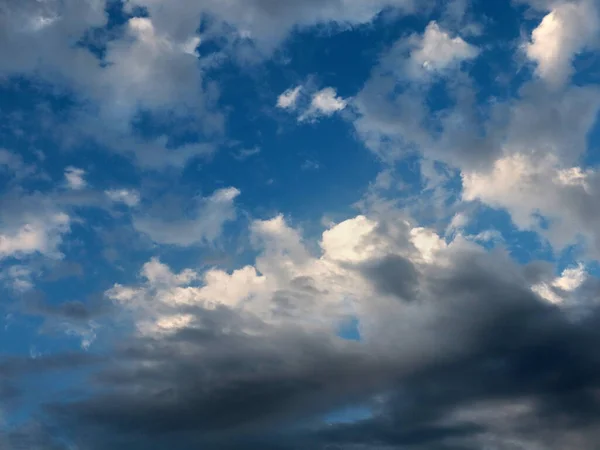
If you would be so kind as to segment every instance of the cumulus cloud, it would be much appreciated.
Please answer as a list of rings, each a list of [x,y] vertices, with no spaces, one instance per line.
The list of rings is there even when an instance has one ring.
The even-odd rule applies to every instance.
[[[559,2],[554,5],[551,10],[542,20],[538,27],[532,31],[531,40],[526,46],[526,53],[529,59],[537,64],[536,71],[539,76],[553,86],[561,86],[568,80],[572,72],[572,61],[575,56],[586,49],[598,35],[600,28],[600,21],[598,17],[598,11],[593,2],[587,1],[579,1],[575,2]]]
[[[0,237],[0,259],[11,257],[22,257],[37,253],[56,258],[63,256],[59,250],[63,235],[70,231],[70,221],[69,216],[63,213],[58,213],[47,216],[30,217],[20,224],[12,224],[1,228]]]
[[[79,190],[85,188],[87,184],[85,177],[86,172],[82,169],[70,166],[66,168],[64,174],[67,185],[70,189]]]
[[[294,88],[290,88],[282,93],[277,100],[277,107],[284,109],[295,109],[298,98],[302,89],[302,86],[298,86]]]
[[[123,120],[126,125],[139,108],[153,110],[167,109],[175,111],[187,104],[191,114],[202,109],[201,74],[197,56],[194,52],[200,37],[193,35],[178,39],[156,29],[152,18],[134,17],[127,22],[126,29],[128,39],[109,42],[105,59],[108,64],[104,70],[98,84],[91,87],[102,100],[102,110],[106,112],[106,119],[116,123]],[[194,99],[194,105],[187,103],[190,98]]]
[[[453,166],[478,165],[486,162],[493,158],[495,150],[495,135],[485,139],[487,129],[478,116],[477,94],[469,78],[461,71],[463,62],[472,60],[478,56],[479,50],[465,41],[459,36],[453,36],[436,22],[430,22],[422,33],[400,38],[390,48],[383,52],[362,89],[354,98],[353,105],[357,112],[353,122],[359,136],[368,148],[387,163],[397,160],[411,153],[420,152],[428,159],[443,161]],[[448,87],[445,91],[451,99],[452,107],[446,107],[441,111],[433,112],[427,95],[436,81],[444,82]],[[491,118],[496,118],[492,111]]]
[[[314,93],[312,96],[310,104],[307,110],[299,116],[298,120],[301,121],[310,120],[314,120],[322,116],[325,117],[330,117],[335,113],[341,111],[346,108],[348,101],[338,96],[336,91],[333,87],[328,87]]]
[[[452,37],[447,31],[442,30],[436,22],[431,22],[426,28],[422,37],[416,41],[410,57],[415,72],[415,76],[419,77],[419,71],[432,72],[436,72],[459,65],[463,61],[476,58],[479,52],[477,48],[467,43],[459,36]]]
[[[535,158],[521,154],[514,154],[498,160],[490,172],[463,172],[463,198],[468,201],[479,200],[495,207],[507,209],[516,225],[522,229],[533,230],[545,236],[558,251],[577,242],[578,238],[584,237],[590,245],[589,251],[591,255],[598,255],[600,238],[597,232],[598,214],[594,199],[599,188],[597,171],[591,169],[584,171],[578,167],[564,167],[557,163],[555,158],[542,156]],[[540,215],[550,222],[547,227],[542,226]]]

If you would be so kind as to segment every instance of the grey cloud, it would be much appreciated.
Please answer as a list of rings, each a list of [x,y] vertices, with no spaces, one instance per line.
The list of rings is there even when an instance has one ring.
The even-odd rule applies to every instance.
[[[24,300],[24,309],[27,314],[43,316],[48,319],[64,320],[76,322],[83,322],[98,318],[107,314],[110,310],[110,305],[93,297],[86,302],[78,301],[66,301],[56,304],[52,304],[44,300],[43,295],[27,295]]]
[[[0,359],[0,376],[7,377],[17,377],[50,371],[65,370],[73,369],[87,366],[100,362],[103,358],[97,355],[73,352],[71,353],[60,353],[33,358],[29,357],[4,357]]]
[[[600,94],[594,86],[571,87],[558,91],[549,89],[545,84],[534,80],[521,85],[518,97],[507,99],[491,98],[481,101],[476,82],[467,71],[456,71],[444,77],[445,91],[452,101],[440,110],[433,109],[428,99],[433,84],[426,78],[419,80],[407,80],[406,75],[410,39],[402,38],[383,55],[354,102],[358,115],[353,119],[357,132],[367,146],[385,161],[392,161],[410,153],[418,152],[429,159],[438,160],[463,170],[474,170],[488,167],[505,152],[549,152],[556,155],[563,164],[576,164],[586,149],[586,135],[595,122],[600,103]]]
[[[191,205],[182,205],[180,199],[174,196],[166,196],[154,202],[144,215],[140,214],[134,217],[133,224],[135,229],[147,235],[156,243],[183,246],[202,244],[211,244],[220,236],[223,228],[227,222],[233,221],[236,217],[236,209],[234,205],[234,200],[240,193],[236,188],[224,188],[216,191],[209,196],[192,200]],[[191,211],[186,214],[187,210]]]
[[[404,257],[391,255],[382,260],[371,264],[362,270],[366,277],[371,280],[381,293],[394,295],[404,300],[409,301],[414,300],[417,293],[419,274],[412,262]]]
[[[555,306],[544,302],[530,290],[531,271],[538,273],[543,269],[521,270],[500,253],[488,254],[462,250],[455,252],[451,267],[428,266],[415,278],[409,263],[393,256],[370,264],[366,273],[384,293],[411,294],[418,302],[397,302],[392,310],[380,310],[378,337],[358,342],[343,341],[327,333],[309,332],[295,327],[279,328],[251,316],[223,307],[212,310],[196,309],[194,325],[170,337],[137,339],[121,344],[112,362],[92,378],[92,395],[79,401],[50,404],[48,411],[74,439],[95,448],[164,448],[183,449],[194,445],[206,448],[290,448],[353,448],[477,449],[490,440],[511,438],[524,448],[533,444],[556,450],[580,443],[579,448],[594,449],[600,404],[593,392],[600,387],[600,361],[594,349],[600,341],[599,312],[592,307],[576,321]],[[366,404],[373,412],[373,417],[353,423],[328,426],[310,419],[350,404]],[[489,417],[477,413],[478,404],[506,405],[528,403],[524,414]],[[307,278],[295,282],[301,291],[315,295]],[[400,272],[410,281],[398,283]],[[567,437],[577,433],[577,440]]]

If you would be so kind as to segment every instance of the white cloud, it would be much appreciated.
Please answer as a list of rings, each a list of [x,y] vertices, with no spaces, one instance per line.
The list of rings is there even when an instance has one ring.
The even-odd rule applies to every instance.
[[[0,260],[9,257],[15,257],[19,258],[36,253],[42,254],[49,257],[58,258],[63,257],[58,248],[62,241],[62,236],[70,231],[70,217],[63,213],[58,213],[47,216],[32,216],[24,223],[20,225],[11,227],[0,227]]]
[[[298,120],[301,121],[315,119],[321,116],[329,117],[335,113],[341,111],[346,108],[348,101],[338,96],[336,90],[330,86],[312,94],[310,106],[304,113],[300,115]]]
[[[117,189],[113,190],[108,190],[104,192],[110,200],[116,203],[122,203],[130,207],[133,207],[139,204],[140,200],[140,195],[136,190],[124,189]]]
[[[177,216],[172,218],[163,210],[159,208],[148,214],[140,214],[134,217],[133,224],[138,231],[147,235],[155,242],[161,244],[174,245],[183,247],[200,244],[211,244],[221,235],[224,225],[237,217],[234,201],[241,193],[238,189],[230,187],[215,191],[212,195],[195,201],[191,214],[183,211],[177,212]]]
[[[278,98],[277,103],[277,107],[284,109],[295,109],[298,99],[303,88],[301,85],[294,88],[291,88],[283,92]]]
[[[542,282],[533,286],[532,290],[549,302],[556,304],[561,304],[568,300],[569,296],[580,287],[586,280],[588,276],[587,272],[583,264],[580,264],[575,267],[566,268],[559,277],[555,278],[551,283]]]
[[[174,332],[184,327],[195,327],[197,318],[181,310],[185,307],[211,308],[223,306],[249,312],[272,324],[293,322],[295,326],[318,327],[334,327],[352,311],[352,300],[373,291],[368,281],[357,275],[354,268],[395,251],[407,252],[409,247],[399,246],[395,238],[404,232],[390,225],[390,235],[380,235],[377,222],[362,216],[357,217],[332,226],[324,232],[320,244],[322,250],[320,256],[311,255],[299,231],[289,226],[281,214],[271,219],[254,221],[250,228],[253,244],[259,252],[254,264],[228,272],[213,268],[201,274],[189,269],[176,273],[155,258],[144,265],[141,271],[144,282],[137,286],[114,285],[105,295],[130,312],[139,332],[152,335]]]
[[[463,172],[463,197],[465,201],[479,200],[493,207],[506,209],[511,215],[513,221],[519,228],[537,231],[547,238],[557,251],[576,242],[581,236],[588,240],[588,251],[593,254],[600,254],[600,235],[597,228],[600,223],[600,208],[596,207],[595,199],[600,189],[600,175],[591,169],[584,172],[580,167],[563,167],[555,157],[548,155],[534,157],[522,154],[512,154],[498,160],[490,172]],[[540,214],[550,221],[548,230],[541,226],[539,219]]]
[[[67,184],[70,189],[77,190],[83,189],[88,185],[84,178],[86,173],[83,169],[78,168],[70,166],[66,168],[64,174]]]
[[[572,61],[575,56],[586,48],[598,34],[600,30],[600,22],[598,18],[598,11],[590,1],[560,2],[545,16],[537,28],[532,31],[531,40],[526,46],[526,55],[537,64],[536,72],[543,79],[553,86],[559,86],[565,83],[571,75],[572,69]]]
[[[473,59],[479,54],[479,50],[466,42],[459,36],[452,37],[448,32],[441,29],[438,24],[434,21],[427,26],[423,35],[415,44],[415,46],[411,53],[411,59],[415,76],[420,77],[423,70],[427,72],[435,72],[458,66],[463,61]]]

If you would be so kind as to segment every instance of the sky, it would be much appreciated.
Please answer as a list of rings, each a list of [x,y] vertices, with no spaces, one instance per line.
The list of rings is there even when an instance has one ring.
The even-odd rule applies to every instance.
[[[530,450],[597,449],[600,436],[600,143],[600,2],[585,0],[1,0],[0,5],[0,446],[1,450]]]

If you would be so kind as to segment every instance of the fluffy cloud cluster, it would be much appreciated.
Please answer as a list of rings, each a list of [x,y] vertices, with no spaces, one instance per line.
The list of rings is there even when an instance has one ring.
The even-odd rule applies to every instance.
[[[347,107],[349,100],[338,96],[336,89],[329,87],[313,92],[309,95],[303,95],[303,91],[308,89],[301,85],[293,88],[290,88],[279,95],[276,106],[282,109],[292,111],[300,110],[298,117],[298,122],[311,121],[315,121],[322,117],[329,117],[343,110]]]
[[[531,42],[526,45],[526,55],[537,64],[537,74],[543,79],[553,86],[560,86],[568,80],[572,72],[572,60],[596,39],[600,38],[599,31],[600,26],[599,11],[592,1],[577,1],[575,2],[555,2],[551,10],[543,19],[539,25],[531,34]]]

